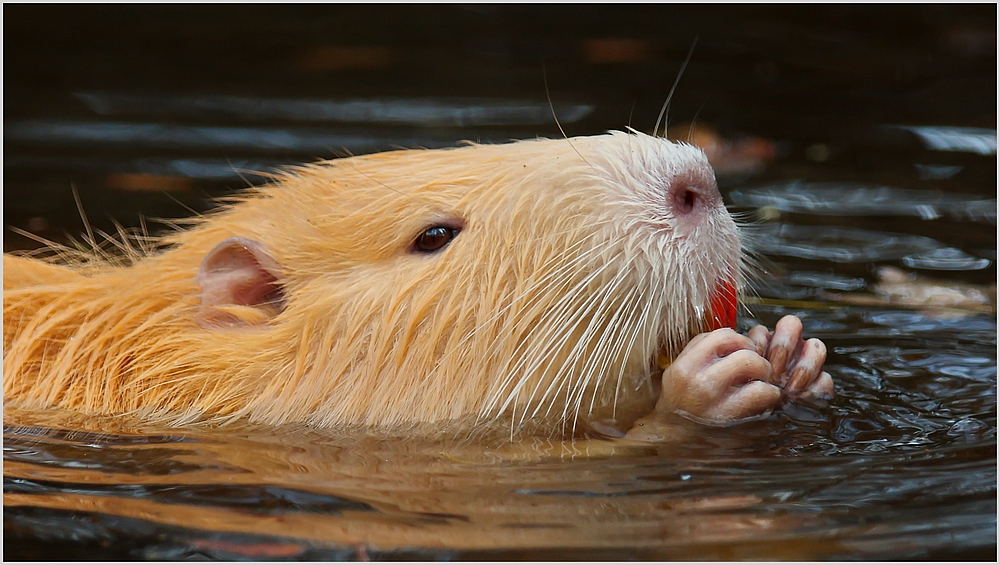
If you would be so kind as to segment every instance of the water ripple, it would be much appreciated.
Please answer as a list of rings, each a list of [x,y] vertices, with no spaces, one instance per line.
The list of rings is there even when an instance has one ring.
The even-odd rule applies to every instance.
[[[240,96],[203,95],[195,96],[139,94],[119,92],[94,92],[73,94],[98,115],[153,115],[162,117],[235,118],[250,120],[283,119],[299,121],[381,124],[435,127],[459,127],[513,125],[549,125],[554,110],[562,123],[573,123],[586,117],[594,111],[594,106],[587,104],[557,104],[552,109],[547,102],[522,99],[482,98],[399,98],[385,97],[366,99],[359,98],[342,100],[257,98]]]
[[[806,226],[783,223],[756,225],[749,234],[749,246],[756,252],[772,255],[782,255],[817,260],[825,260],[840,263],[859,263],[896,260],[906,256],[946,248],[944,244],[932,238],[923,236],[867,230],[858,228],[823,226]]]
[[[794,181],[792,182],[730,191],[729,196],[733,203],[739,206],[758,207],[770,207],[787,212],[835,216],[911,216],[929,220],[945,217],[961,221],[986,222],[996,226],[997,200],[984,198],[980,196],[948,192],[906,189],[883,186],[871,186],[837,182],[812,182]]]
[[[24,120],[4,124],[4,141],[10,143],[92,144],[129,145],[192,149],[235,148],[265,151],[297,151],[330,154],[338,150],[346,150],[353,153],[368,153],[402,147],[438,148],[456,146],[455,135],[428,133],[407,136],[393,135],[380,138],[370,132],[343,133],[320,128],[267,128],[208,126],[194,126],[152,123],[60,121],[50,120]],[[510,139],[508,135],[494,137],[478,136],[482,142],[501,142]]]
[[[912,126],[900,125],[894,127],[912,132],[920,138],[928,149],[942,151],[950,151],[969,152],[984,155],[995,155],[997,150],[997,133],[996,129],[962,127],[936,126]]]

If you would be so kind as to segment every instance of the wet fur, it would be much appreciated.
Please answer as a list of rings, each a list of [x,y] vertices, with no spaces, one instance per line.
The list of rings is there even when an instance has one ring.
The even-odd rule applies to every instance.
[[[661,348],[674,355],[699,330],[715,283],[723,277],[739,276],[739,233],[715,192],[711,211],[702,223],[686,226],[663,205],[665,183],[693,171],[714,190],[714,177],[699,149],[644,135],[615,132],[607,135],[428,151],[400,151],[330,161],[291,169],[270,185],[247,192],[237,203],[163,239],[167,251],[135,259],[135,265],[70,268],[4,255],[4,402],[25,408],[55,406],[96,414],[131,414],[170,423],[200,422],[221,423],[242,418],[269,423],[301,422],[324,426],[355,424],[390,426],[449,420],[502,422],[515,429],[529,423],[563,431],[585,418],[634,419],[652,407],[656,394],[650,378]],[[280,265],[286,308],[272,318],[258,309],[234,306],[230,313],[260,327],[215,331],[198,326],[199,286],[195,279],[202,258],[218,243],[234,236],[260,241]],[[409,252],[413,240],[424,228],[459,221],[465,228],[444,250],[427,256]]]

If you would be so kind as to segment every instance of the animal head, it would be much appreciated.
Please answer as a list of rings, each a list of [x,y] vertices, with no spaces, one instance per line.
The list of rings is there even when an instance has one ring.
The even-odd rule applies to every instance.
[[[330,161],[295,169],[203,225],[176,238],[181,248],[198,250],[200,303],[197,319],[211,358],[230,364],[244,388],[245,407],[231,412],[275,422],[304,421],[329,425],[349,423],[394,424],[475,416],[481,419],[509,418],[513,426],[537,420],[572,426],[580,419],[627,418],[632,407],[653,406],[658,357],[675,355],[690,337],[712,325],[734,325],[740,254],[737,227],[725,209],[706,158],[697,148],[646,135],[617,132],[591,137],[394,152]]]

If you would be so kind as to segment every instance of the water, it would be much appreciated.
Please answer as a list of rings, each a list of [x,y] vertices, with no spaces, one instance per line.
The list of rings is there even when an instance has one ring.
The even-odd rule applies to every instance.
[[[143,217],[176,217],[211,208],[213,198],[260,179],[251,172],[351,152],[559,135],[552,110],[570,136],[632,126],[649,131],[696,33],[699,44],[670,106],[671,125],[685,133],[694,119],[739,148],[719,162],[720,186],[730,207],[751,222],[753,246],[766,267],[739,325],[773,324],[785,313],[802,317],[806,334],[824,339],[838,395],[828,406],[786,405],[765,421],[721,430],[687,424],[687,440],[630,448],[614,442],[395,437],[367,431],[289,428],[155,429],[135,422],[4,410],[4,539],[8,559],[90,559],[989,559],[996,554],[996,7],[417,7],[12,7],[5,8],[4,224],[63,242],[83,232],[70,186],[76,189],[96,229],[140,226]],[[4,231],[5,252],[36,245],[14,231]]]

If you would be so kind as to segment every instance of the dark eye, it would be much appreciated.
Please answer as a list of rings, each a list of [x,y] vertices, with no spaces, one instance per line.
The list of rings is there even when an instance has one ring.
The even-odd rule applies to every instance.
[[[456,228],[441,226],[435,226],[425,230],[423,233],[418,236],[413,245],[413,249],[417,252],[424,253],[429,253],[437,251],[445,247],[461,230]]]

